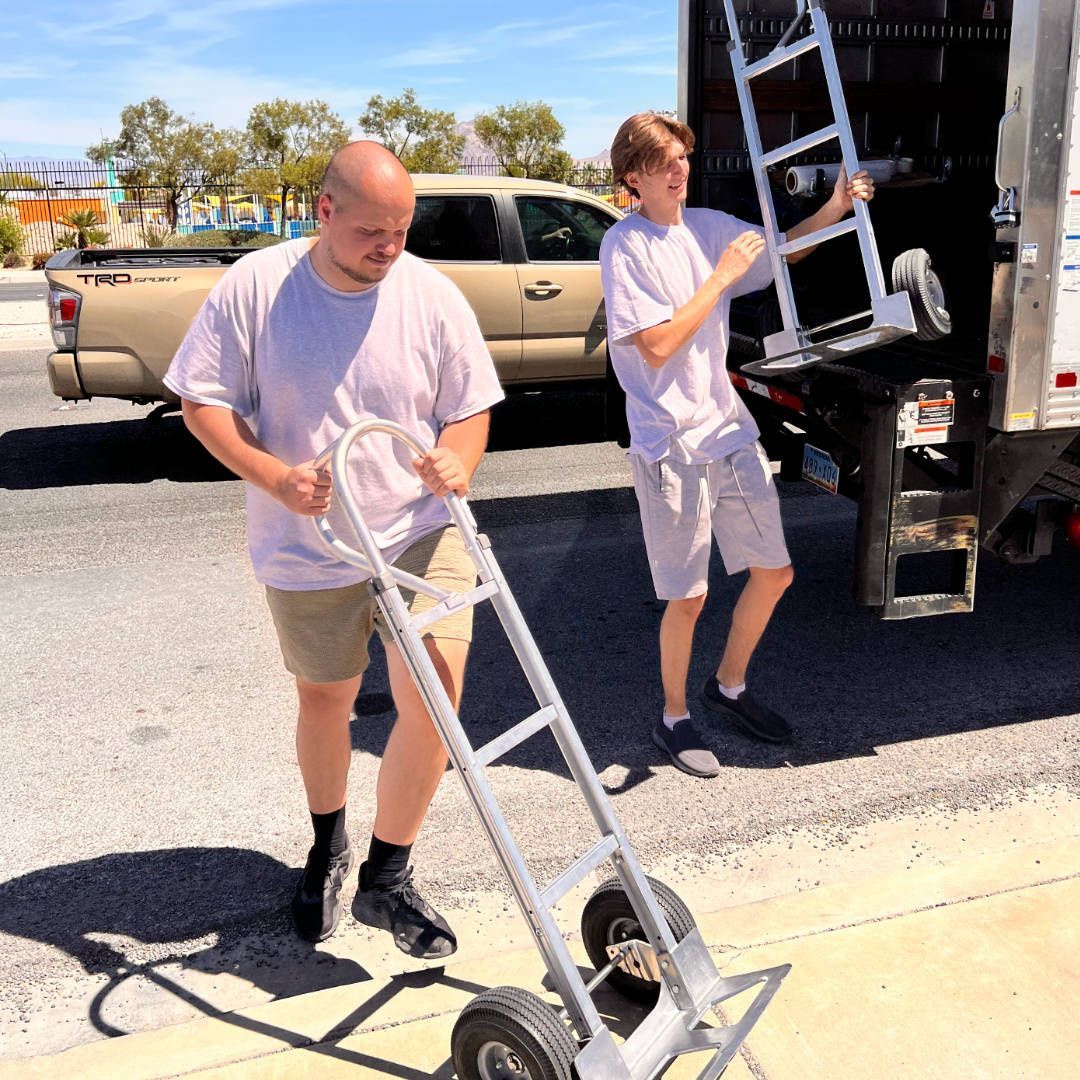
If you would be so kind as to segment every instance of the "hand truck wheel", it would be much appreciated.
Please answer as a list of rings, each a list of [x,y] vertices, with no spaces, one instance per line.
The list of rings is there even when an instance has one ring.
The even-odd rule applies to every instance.
[[[630,900],[618,878],[613,878],[599,885],[586,903],[582,915],[581,929],[584,946],[591,962],[598,971],[611,962],[606,948],[624,941],[647,940]],[[686,904],[668,886],[650,877],[646,878],[676,942],[681,941],[697,926]],[[607,982],[626,997],[646,1003],[656,1002],[661,984],[650,978],[643,978],[617,966],[607,978]]]
[[[915,338],[925,341],[937,340],[951,332],[951,317],[945,306],[944,291],[940,280],[932,268],[929,254],[924,249],[916,248],[901,253],[893,262],[891,275],[894,292],[906,291],[910,297],[916,325]]]
[[[573,1080],[572,1064],[578,1052],[578,1046],[570,1030],[551,1007],[536,995],[522,988],[503,986],[484,991],[465,1006],[455,1024],[451,1038],[452,1057],[458,1080]]]

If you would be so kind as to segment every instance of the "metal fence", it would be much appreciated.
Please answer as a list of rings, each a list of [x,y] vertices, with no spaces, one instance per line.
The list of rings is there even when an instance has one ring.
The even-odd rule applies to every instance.
[[[210,180],[196,171],[181,177],[173,190],[154,185],[129,183],[134,163],[122,161],[15,161],[0,157],[0,211],[14,215],[23,230],[25,252],[50,252],[69,240],[74,227],[64,219],[84,211],[92,211],[107,236],[105,243],[111,247],[157,247],[165,240],[215,230],[237,230],[280,233],[284,211],[286,237],[295,238],[315,231],[314,192],[302,192],[288,198],[283,208],[280,198],[246,190],[242,179]],[[626,192],[613,193],[610,166],[575,165],[568,183],[612,202],[622,210],[633,208]],[[503,171],[493,159],[466,159],[457,171],[462,174],[499,175]]]

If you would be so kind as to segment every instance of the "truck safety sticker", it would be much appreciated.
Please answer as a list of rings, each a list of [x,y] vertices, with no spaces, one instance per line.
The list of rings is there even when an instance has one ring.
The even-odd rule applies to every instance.
[[[1060,280],[1061,289],[1072,292],[1080,291],[1080,190],[1070,190],[1065,213],[1065,227],[1061,255],[1062,262]]]
[[[947,398],[931,400],[922,400],[904,403],[898,412],[897,431],[897,446],[930,445],[948,441],[950,426],[955,422],[955,400],[951,395]]]

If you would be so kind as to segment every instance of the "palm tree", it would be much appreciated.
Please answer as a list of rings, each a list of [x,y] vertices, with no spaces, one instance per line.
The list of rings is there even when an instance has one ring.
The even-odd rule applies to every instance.
[[[62,246],[84,249],[92,245],[101,245],[107,242],[110,235],[108,231],[100,227],[103,223],[93,209],[70,211],[57,218],[59,222],[70,227],[72,232],[63,236],[60,241],[68,240],[72,241]]]

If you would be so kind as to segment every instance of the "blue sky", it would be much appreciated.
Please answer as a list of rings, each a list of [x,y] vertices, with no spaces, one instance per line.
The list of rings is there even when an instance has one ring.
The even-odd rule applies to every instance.
[[[457,0],[51,0],[38,4],[11,1],[0,29],[0,149],[8,157],[81,157],[86,146],[118,131],[120,108],[156,94],[181,113],[222,126],[243,126],[252,104],[275,97],[324,99],[353,127],[371,95],[393,96],[412,85],[422,105],[454,111],[459,121],[472,120],[476,113],[519,100],[545,100],[567,129],[566,148],[576,157],[592,156],[608,146],[618,123],[635,110],[675,108],[676,0],[631,0],[621,4],[546,0],[538,5]]]

